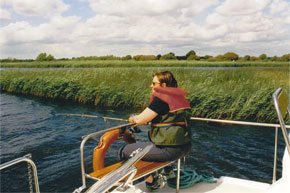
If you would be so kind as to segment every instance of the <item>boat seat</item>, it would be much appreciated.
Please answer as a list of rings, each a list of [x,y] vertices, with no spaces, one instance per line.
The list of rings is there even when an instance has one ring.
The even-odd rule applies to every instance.
[[[172,162],[148,162],[139,160],[136,164],[133,165],[137,168],[137,172],[133,179],[133,181],[138,179],[141,177],[151,173],[170,164]],[[123,161],[121,161],[114,164],[98,170],[93,172],[88,175],[92,176],[90,177],[101,178],[110,172],[114,170],[122,165]]]

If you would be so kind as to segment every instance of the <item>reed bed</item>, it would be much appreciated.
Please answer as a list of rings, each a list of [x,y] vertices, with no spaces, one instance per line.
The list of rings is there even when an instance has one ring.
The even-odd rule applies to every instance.
[[[144,61],[126,60],[128,61],[116,60],[71,60],[63,61],[57,60],[55,61],[49,61],[41,62],[37,61],[29,62],[14,62],[16,63],[8,62],[7,63],[1,62],[0,65],[1,68],[90,68],[113,67],[157,67],[216,67],[254,67],[252,66],[259,67],[290,67],[289,62],[253,61],[224,61],[218,62],[198,61],[176,60],[162,60]]]
[[[139,111],[147,106],[151,91],[149,86],[152,80],[152,76],[155,71],[166,70],[166,68],[161,67],[152,69],[148,68],[110,68],[70,70],[66,69],[60,70],[49,70],[1,71],[0,81],[1,91],[37,96],[55,100],[68,100],[97,106],[101,108],[120,109],[129,109]],[[277,122],[277,120],[272,102],[272,94],[278,87],[282,87],[288,94],[290,90],[289,79],[289,69],[282,68],[268,69],[223,69],[205,70],[182,68],[170,69],[176,77],[180,87],[186,89],[190,93],[187,97],[190,102],[192,109],[192,116],[208,118],[212,118],[266,122]]]

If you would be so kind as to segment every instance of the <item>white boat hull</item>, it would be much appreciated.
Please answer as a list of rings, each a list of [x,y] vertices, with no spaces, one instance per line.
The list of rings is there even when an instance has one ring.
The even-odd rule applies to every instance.
[[[179,190],[180,193],[262,193],[269,189],[270,185],[270,184],[259,182],[241,179],[230,177],[222,177],[217,180],[217,183],[208,183],[204,182],[198,183],[193,186],[189,188]],[[128,189],[127,189],[126,193],[149,193],[149,192],[146,187],[144,182],[137,184],[134,186],[132,186]],[[155,192],[160,193],[175,193],[176,189],[171,188],[167,186],[166,187]],[[112,192],[115,193],[124,193],[124,192],[116,190]]]

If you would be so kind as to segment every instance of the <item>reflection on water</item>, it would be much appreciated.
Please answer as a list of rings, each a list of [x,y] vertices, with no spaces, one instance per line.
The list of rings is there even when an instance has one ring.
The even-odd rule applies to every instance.
[[[123,122],[91,118],[66,116],[59,116],[60,113],[65,113],[86,114],[112,117],[127,118],[131,112],[112,111],[97,109],[88,106],[66,103],[48,102],[40,99],[23,97],[2,93],[1,98],[1,164],[27,154],[31,153],[38,170],[40,189],[41,192],[70,192],[82,185],[81,184],[80,155],[79,150],[82,136],[107,128],[123,124]],[[192,122],[193,136],[193,144],[191,153],[182,165],[187,168],[194,169],[199,173],[212,173],[217,177],[224,175],[256,180],[270,183],[272,179],[273,156],[274,146],[274,129],[268,128],[257,128],[253,127],[212,124],[208,124],[200,122]],[[7,169],[1,171],[1,192],[28,192],[29,188],[27,174],[27,167],[25,162]],[[87,142],[85,149],[85,154],[86,172],[92,171],[92,153],[93,149],[98,143],[97,139]],[[124,143],[118,140],[107,153],[106,158],[106,164],[118,161],[116,157],[118,148]],[[137,140],[146,141],[147,137],[148,126],[141,126],[142,133],[136,134]],[[284,147],[284,143],[280,140],[278,156],[282,158]],[[279,162],[278,176],[281,176],[281,158]],[[279,139],[283,140],[280,134]]]

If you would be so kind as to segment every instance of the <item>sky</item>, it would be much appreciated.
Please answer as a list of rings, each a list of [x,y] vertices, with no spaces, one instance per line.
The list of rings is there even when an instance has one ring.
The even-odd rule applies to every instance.
[[[101,56],[110,55],[121,56],[142,54],[147,55],[162,55],[171,52],[178,56],[183,56],[192,49],[200,56],[209,55],[214,56],[228,52],[235,52],[241,57],[245,55],[258,56],[264,53],[268,56],[280,56],[290,53],[290,0],[0,0],[0,58],[35,59],[39,53],[45,52],[52,55],[56,58],[67,58],[85,56]]]

